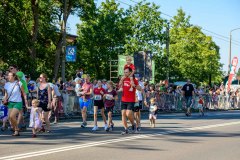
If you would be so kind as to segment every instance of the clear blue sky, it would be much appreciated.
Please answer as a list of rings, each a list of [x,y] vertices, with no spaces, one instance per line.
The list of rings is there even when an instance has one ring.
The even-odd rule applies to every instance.
[[[207,31],[203,30],[205,34],[213,37],[213,39],[220,48],[221,59],[221,63],[224,63],[223,70],[227,72],[228,66],[229,42],[229,38],[230,30],[237,28],[240,28],[240,0],[147,0],[147,2],[153,2],[160,6],[160,11],[167,14],[172,16],[176,15],[178,8],[182,7],[186,14],[191,16],[191,23],[199,26],[205,29],[213,32],[220,35],[216,35]],[[232,32],[232,36],[233,40],[238,41],[238,45],[232,43],[232,57],[236,56],[240,59],[240,29]],[[76,24],[80,22],[78,17],[74,16],[71,16],[68,22],[69,32],[76,35],[77,31]],[[136,4],[130,0],[121,0],[119,1],[132,5]],[[128,8],[128,5],[121,3],[116,0],[116,2],[120,3],[122,8]],[[105,0],[95,0],[98,6]],[[169,19],[169,17],[162,15],[163,18]],[[134,0],[132,1],[139,2],[139,0]],[[240,65],[239,63],[238,69]]]

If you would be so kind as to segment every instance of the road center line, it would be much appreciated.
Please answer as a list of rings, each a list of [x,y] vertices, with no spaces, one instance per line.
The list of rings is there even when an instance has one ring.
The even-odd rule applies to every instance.
[[[180,133],[184,132],[201,130],[206,129],[221,127],[234,125],[238,125],[240,124],[240,120],[235,122],[223,123],[219,124],[203,126],[197,127],[185,128],[177,130],[161,132],[151,134],[141,135],[132,136],[128,137],[124,137],[116,139],[107,140],[96,142],[92,142],[84,144],[76,145],[69,146],[56,148],[33,152],[26,153],[22,154],[18,154],[10,156],[0,157],[0,160],[15,160],[20,159],[33,157],[45,155],[50,154],[67,151],[72,150],[85,148],[92,147],[96,146],[109,144],[121,142],[134,140],[144,138],[149,138],[149,137],[165,135],[176,133]]]

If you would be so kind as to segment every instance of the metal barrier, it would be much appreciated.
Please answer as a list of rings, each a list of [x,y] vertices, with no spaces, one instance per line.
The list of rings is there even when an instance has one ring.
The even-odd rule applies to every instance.
[[[204,96],[203,94],[204,102],[204,107],[212,110],[221,109],[225,110],[236,109],[240,108],[240,97],[235,96],[223,95],[215,95],[205,94]],[[186,109],[186,106],[185,99],[181,94],[177,94],[161,93],[157,92],[156,95],[157,105],[159,110],[164,112],[177,111],[181,111]],[[62,100],[59,104],[59,110],[60,116],[64,116],[67,117],[73,115],[80,115],[81,113],[79,105],[79,97],[73,95],[63,94],[62,95]],[[121,113],[121,93],[118,93],[118,100],[115,102],[114,113]],[[197,96],[196,95],[193,99],[191,107],[197,110],[199,97]],[[87,109],[88,113],[89,114],[93,114],[93,98],[91,98],[91,102]],[[144,111],[148,111],[148,107],[143,103],[142,107]],[[148,101],[147,103],[149,104],[149,100],[150,99],[146,98]],[[0,96],[1,100],[2,96]]]

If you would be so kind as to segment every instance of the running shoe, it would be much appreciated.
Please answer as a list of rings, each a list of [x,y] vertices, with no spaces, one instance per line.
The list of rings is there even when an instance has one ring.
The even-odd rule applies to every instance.
[[[86,122],[83,122],[81,125],[82,128],[86,128],[87,124]]]
[[[113,123],[111,126],[111,130],[113,131],[114,125]]]
[[[128,129],[125,129],[122,133],[121,131],[121,135],[129,134]]]
[[[104,130],[106,131],[108,127],[108,125],[106,123],[104,126]]]
[[[132,125],[131,129],[132,131],[132,133],[134,133],[136,129],[136,125],[134,125],[136,124]]]
[[[109,126],[106,130],[106,132],[109,132],[110,131],[110,127]]]
[[[140,132],[141,131],[141,127],[137,127],[137,131]]]
[[[141,131],[141,124],[139,124],[139,126],[137,128],[138,131]]]
[[[94,126],[92,130],[93,131],[97,131],[99,129],[98,126]]]

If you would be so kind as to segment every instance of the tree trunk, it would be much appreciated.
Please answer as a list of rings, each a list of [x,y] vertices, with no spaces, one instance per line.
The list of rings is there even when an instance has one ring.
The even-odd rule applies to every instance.
[[[57,44],[57,47],[55,53],[55,57],[54,72],[54,77],[55,83],[57,81],[59,68],[60,64],[60,59],[61,61],[60,56],[62,52],[62,35],[61,33],[59,40]]]
[[[37,41],[38,32],[39,28],[39,4],[38,0],[31,0],[31,5],[33,17],[33,24],[31,34],[31,45],[29,49],[30,56],[33,60],[36,59],[36,53],[37,55],[35,45]]]
[[[58,43],[57,42],[57,46],[55,54],[54,72],[54,79],[56,83],[57,80],[59,71],[60,63],[61,65],[61,55],[63,55],[62,51],[63,33],[62,35],[63,31],[63,27],[61,24],[61,32]],[[71,0],[67,6],[66,24],[68,19],[68,18],[70,14],[72,6],[71,2],[70,4]],[[62,17],[63,12],[62,14],[61,12],[61,16],[58,17]],[[64,57],[62,57],[62,58],[66,58]]]

